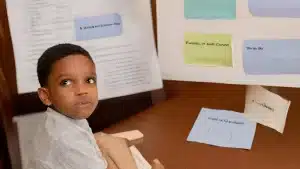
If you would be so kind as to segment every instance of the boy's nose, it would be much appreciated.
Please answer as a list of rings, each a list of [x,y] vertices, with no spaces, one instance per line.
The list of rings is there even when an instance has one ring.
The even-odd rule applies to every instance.
[[[76,95],[84,95],[88,93],[88,91],[87,87],[83,84],[78,84],[75,90],[77,91],[75,91]]]

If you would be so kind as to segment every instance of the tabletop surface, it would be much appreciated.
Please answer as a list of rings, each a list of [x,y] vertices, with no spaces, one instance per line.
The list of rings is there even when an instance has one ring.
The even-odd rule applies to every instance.
[[[169,82],[167,85],[167,100],[155,105],[147,110],[106,129],[105,132],[111,133],[139,129],[144,135],[143,143],[136,146],[148,161],[157,158],[165,165],[166,169],[221,169],[295,169],[299,169],[300,165],[300,117],[298,100],[300,100],[300,93],[299,89],[285,88],[279,88],[277,91],[280,95],[292,101],[288,115],[284,132],[285,133],[281,134],[270,128],[258,124],[256,132],[251,150],[247,150],[228,148],[223,148],[200,143],[187,142],[187,137],[202,107],[217,109],[222,109],[243,112],[245,101],[245,87],[232,85],[203,84]]]

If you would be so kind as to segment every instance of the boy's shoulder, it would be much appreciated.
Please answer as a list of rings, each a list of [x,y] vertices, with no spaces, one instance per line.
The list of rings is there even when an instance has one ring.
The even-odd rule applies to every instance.
[[[51,109],[47,109],[46,111],[40,114],[38,118],[35,119],[35,128],[34,133],[30,142],[33,143],[26,147],[27,150],[33,153],[27,154],[28,158],[24,159],[26,165],[32,165],[36,163],[41,163],[49,161],[54,161],[48,158],[56,156],[54,155],[61,152],[61,151],[65,152],[69,149],[78,149],[82,145],[89,145],[90,143],[87,137],[86,130],[82,129],[81,124],[85,125],[85,121],[75,120],[69,118]],[[81,150],[84,151],[85,149]]]
[[[33,151],[35,154],[35,156],[39,156],[43,158],[47,156],[47,152],[56,148],[60,145],[64,145],[67,143],[71,146],[73,146],[69,144],[75,143],[71,141],[73,140],[80,139],[84,139],[84,135],[79,133],[78,129],[74,128],[74,125],[66,119],[64,119],[63,115],[53,111],[54,110],[47,109],[46,111],[42,113],[35,123],[36,128],[33,135],[32,143],[32,147]]]
[[[43,130],[47,136],[47,137],[51,137],[51,139],[55,140],[63,138],[66,139],[70,137],[74,137],[80,135],[80,133],[88,131],[90,129],[86,120],[75,120],[64,115],[50,108],[49,108],[45,111],[44,116],[44,120],[43,118],[40,129]]]

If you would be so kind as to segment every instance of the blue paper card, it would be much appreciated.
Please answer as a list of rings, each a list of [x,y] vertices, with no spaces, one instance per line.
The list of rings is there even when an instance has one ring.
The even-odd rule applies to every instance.
[[[251,149],[256,129],[256,123],[248,120],[240,113],[231,111],[210,109],[206,108],[202,108],[187,139],[189,141],[203,143],[221,147],[236,148],[247,149]]]
[[[115,13],[113,14],[109,14],[105,15],[88,17],[82,18],[77,18],[75,21],[76,36],[76,40],[80,41],[81,40],[88,40],[100,38],[107,37],[117,36],[121,34],[122,30],[122,24],[121,17],[119,14]]]
[[[184,14],[185,18],[190,19],[235,19],[236,17],[236,0],[184,0]]]
[[[300,17],[300,1],[298,0],[249,0],[248,3],[250,12],[255,16],[266,17],[288,17],[293,18]]]
[[[300,74],[300,65],[299,67],[300,59],[300,40],[296,39],[292,39],[288,40],[247,40],[244,42],[243,53],[243,62],[244,70],[246,74],[255,75],[265,75],[288,74]]]

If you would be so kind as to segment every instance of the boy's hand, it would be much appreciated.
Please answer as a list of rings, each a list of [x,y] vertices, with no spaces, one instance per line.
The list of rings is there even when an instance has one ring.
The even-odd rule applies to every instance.
[[[98,132],[94,134],[94,136],[96,140],[98,145],[100,144],[102,145],[101,147],[105,146],[104,147],[104,148],[110,145],[111,144],[125,144],[129,147],[131,146],[130,141],[128,139],[116,137],[110,135],[102,132]]]
[[[115,163],[109,156],[105,151],[102,151],[102,154],[105,159],[107,162],[107,169],[119,169]]]
[[[156,160],[153,160],[152,165],[151,163],[152,169],[165,169],[165,168],[160,162],[158,159],[154,159]]]
[[[100,150],[101,150],[107,153],[108,157],[109,156],[119,169],[137,169],[137,167],[134,159],[129,148],[129,147],[128,141],[125,140],[127,139],[114,137],[108,134],[101,133],[97,133],[94,135]]]

